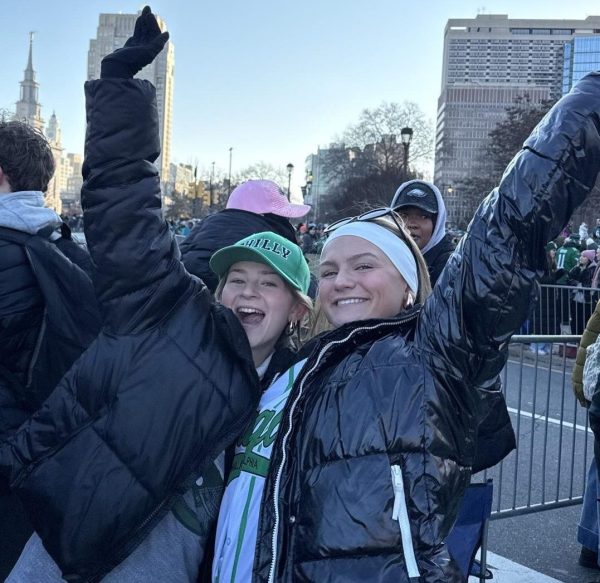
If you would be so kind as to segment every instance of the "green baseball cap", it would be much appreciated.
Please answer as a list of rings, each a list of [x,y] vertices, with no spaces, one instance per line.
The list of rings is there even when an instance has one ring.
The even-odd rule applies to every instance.
[[[234,263],[242,261],[251,261],[265,264],[269,266],[287,283],[294,288],[305,294],[309,291],[310,273],[307,263],[299,246],[279,235],[272,232],[261,232],[245,238],[230,246],[224,248],[213,254],[210,260],[210,268],[219,278],[223,277]]]

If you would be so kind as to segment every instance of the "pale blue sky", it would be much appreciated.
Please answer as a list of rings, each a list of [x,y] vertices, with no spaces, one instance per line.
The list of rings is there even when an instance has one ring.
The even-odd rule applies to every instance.
[[[375,107],[382,101],[415,101],[434,120],[440,88],[444,25],[449,18],[474,18],[478,11],[507,14],[512,18],[580,18],[600,13],[600,3],[586,0],[425,0],[410,2],[402,0],[224,0],[155,0],[150,5],[167,23],[175,49],[174,127],[172,149],[173,162],[197,162],[208,168],[213,160],[224,170],[228,165],[228,148],[233,147],[233,171],[261,160],[280,166],[293,162],[296,188],[303,182],[304,157],[330,142],[367,107]],[[85,79],[89,39],[95,37],[99,12],[135,13],[144,4],[125,0],[0,0],[3,51],[0,108],[14,109],[26,63],[29,30],[36,30],[34,60],[45,120],[55,110],[60,121],[66,150],[82,152],[85,123],[82,85]]]

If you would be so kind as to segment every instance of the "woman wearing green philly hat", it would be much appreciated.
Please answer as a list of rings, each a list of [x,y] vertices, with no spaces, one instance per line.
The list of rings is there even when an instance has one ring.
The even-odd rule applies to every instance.
[[[274,400],[283,408],[282,396],[292,387],[294,366],[285,376],[273,379],[297,359],[290,338],[313,308],[310,298],[306,295],[310,281],[310,273],[300,248],[285,238],[271,232],[262,232],[244,239],[215,253],[211,259],[210,266],[220,279],[216,292],[219,303],[232,311],[246,333],[252,359],[263,390],[258,411],[271,410]],[[210,557],[204,557],[217,519],[217,510],[224,488],[225,455],[222,451],[201,477],[174,502],[172,509],[143,539],[135,550],[105,575],[103,582],[117,582],[134,577],[134,581],[194,581],[205,578],[199,572],[210,568]],[[43,583],[62,582],[61,570],[44,548],[39,535],[33,534],[7,581],[11,583],[33,580]],[[169,434],[163,436],[165,452],[169,450]],[[44,490],[52,492],[55,484],[50,482]],[[68,442],[63,447],[68,452],[75,447]],[[83,468],[88,463],[85,455],[80,463]],[[148,377],[145,382],[149,388],[154,382]],[[168,454],[164,453],[165,463],[169,463]],[[180,377],[174,373],[174,381]],[[243,342],[238,348],[244,350]]]
[[[222,304],[232,309],[246,332],[252,351],[255,365],[266,371],[272,357],[276,344],[288,335],[299,329],[299,324],[311,308],[311,300],[306,296],[310,282],[310,273],[300,248],[283,237],[271,232],[263,232],[246,238],[215,253],[210,261],[211,269],[220,277],[215,296]]]

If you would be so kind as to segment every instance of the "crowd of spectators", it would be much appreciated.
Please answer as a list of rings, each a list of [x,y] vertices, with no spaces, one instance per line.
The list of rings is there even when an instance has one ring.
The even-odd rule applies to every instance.
[[[548,335],[563,334],[572,334],[581,335],[600,295],[600,219],[597,219],[595,228],[590,232],[584,221],[575,232],[570,224],[556,240],[548,243],[546,247],[546,269],[541,281],[542,286],[538,303],[532,309],[531,316],[522,331],[523,333]],[[531,350],[543,354],[547,353],[548,348],[546,344],[531,345]]]

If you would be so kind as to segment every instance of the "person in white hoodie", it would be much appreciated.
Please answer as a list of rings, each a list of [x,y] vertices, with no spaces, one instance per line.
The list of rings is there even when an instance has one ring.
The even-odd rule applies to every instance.
[[[87,253],[71,240],[68,228],[62,226],[61,218],[55,211],[44,206],[44,194],[54,173],[55,165],[50,147],[42,134],[22,121],[0,122],[0,440],[11,434],[39,407],[72,363],[97,334],[99,321],[91,279],[84,271],[90,265]],[[0,534],[0,580],[4,580],[18,556],[22,547],[31,533],[31,529],[14,497],[5,490],[5,485],[0,482],[0,515],[3,523],[12,525]]]
[[[390,205],[402,218],[412,237],[422,253],[427,264],[432,287],[434,286],[454,249],[452,242],[445,229],[446,217],[446,209],[443,199],[439,190],[434,184],[420,180],[412,180],[402,184],[397,190]]]

